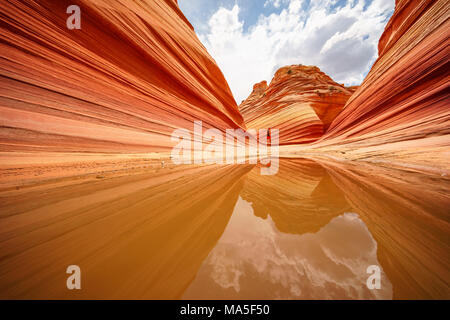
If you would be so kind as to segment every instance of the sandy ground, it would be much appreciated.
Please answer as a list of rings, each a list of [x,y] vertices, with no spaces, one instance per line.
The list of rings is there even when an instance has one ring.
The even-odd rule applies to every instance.
[[[0,154],[0,191],[11,189],[17,189],[38,184],[64,184],[65,180],[69,179],[92,180],[103,179],[108,177],[143,172],[147,173],[173,169],[175,165],[171,162],[168,154],[158,154],[154,153],[142,154],[103,154],[35,153],[12,153],[4,152]]]
[[[360,147],[354,144],[321,146],[307,145],[280,146],[280,156],[287,158],[297,158],[302,157],[306,158],[329,159],[336,161],[363,163],[370,163],[382,166],[391,167],[413,171],[439,175],[443,177],[450,176],[450,164],[448,160],[450,157],[450,149],[438,139],[434,145],[429,141],[432,139],[422,139],[424,140],[402,141],[397,143]]]

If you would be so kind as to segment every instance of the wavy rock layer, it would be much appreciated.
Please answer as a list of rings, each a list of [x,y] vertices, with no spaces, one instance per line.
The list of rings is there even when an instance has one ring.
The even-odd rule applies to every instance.
[[[194,120],[202,120],[204,128],[215,127],[220,129],[242,127],[243,121],[224,77],[195,34],[192,27],[183,15],[174,0],[154,1],[99,0],[65,1],[15,1],[0,2],[1,39],[0,80],[0,151],[115,152],[142,152],[166,150],[174,144],[169,138],[175,128],[187,128],[192,130]],[[81,30],[70,30],[66,27],[67,7],[73,3],[81,8]]]
[[[379,57],[361,86],[352,96],[343,110],[332,123],[318,146],[335,147],[340,150],[351,152],[356,149],[360,149],[354,157],[395,157],[409,159],[422,156],[424,162],[437,154],[448,163],[448,150],[450,143],[449,77],[450,73],[448,42],[450,26],[450,3],[445,0],[432,1],[428,0],[396,0],[396,8],[379,42]]]
[[[296,65],[279,68],[269,86],[264,81],[255,85],[252,94],[238,107],[243,116],[247,127],[252,129],[271,128],[280,130],[280,145],[295,144],[312,142],[320,138],[336,116],[342,109],[355,88],[349,89],[335,82],[317,67]]]

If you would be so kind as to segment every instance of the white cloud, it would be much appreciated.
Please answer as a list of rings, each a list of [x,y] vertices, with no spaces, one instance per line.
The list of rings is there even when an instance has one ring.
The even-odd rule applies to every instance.
[[[351,85],[360,83],[376,58],[378,41],[389,16],[394,8],[394,0],[374,0],[368,7],[363,0],[353,0],[342,6],[336,6],[336,0],[313,0],[306,10],[301,0],[267,0],[266,4],[279,5],[283,1],[288,5],[281,12],[259,17],[258,21],[246,31],[243,29],[244,22],[239,19],[240,6],[236,3],[232,9],[220,8],[209,19],[207,31],[200,33],[200,38],[223,72],[238,103],[250,94],[253,84],[265,80],[270,81],[275,71],[280,67],[290,64],[316,65],[329,75],[336,81]]]
[[[267,7],[271,5],[275,7],[275,8],[279,8],[282,3],[287,1],[285,0],[266,0],[265,4],[264,2],[264,7]]]

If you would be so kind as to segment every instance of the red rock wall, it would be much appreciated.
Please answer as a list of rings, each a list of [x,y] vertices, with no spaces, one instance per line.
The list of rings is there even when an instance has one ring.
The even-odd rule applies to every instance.
[[[449,79],[450,71],[448,41],[450,34],[450,2],[443,0],[432,1],[426,0],[402,0],[396,2],[395,12],[388,23],[379,43],[379,57],[361,86],[352,96],[343,110],[332,123],[319,145],[346,146],[350,149],[370,147],[370,155],[390,155],[403,148],[411,154],[417,148],[417,154],[424,154],[424,148],[431,148],[445,152],[450,145],[450,118]],[[394,147],[386,149],[386,144],[397,143]]]
[[[193,129],[193,120],[202,120],[204,128],[215,127],[220,129],[242,127],[243,121],[230,90],[220,70],[196,36],[192,27],[181,12],[175,0],[153,0],[139,1],[123,0],[111,1],[107,0],[53,1],[12,0],[0,2],[1,51],[0,70],[0,151],[14,151],[143,152],[164,150],[173,145],[169,137],[175,128]],[[81,30],[70,30],[66,27],[67,7],[74,4],[81,8]]]
[[[296,65],[284,67],[278,70],[269,86],[264,81],[255,85],[251,94],[239,107],[245,121],[247,128],[258,129],[263,128],[268,129],[280,129],[280,145],[308,143],[319,139],[335,117],[342,109],[352,92],[343,86],[335,82],[328,76],[316,67]]]

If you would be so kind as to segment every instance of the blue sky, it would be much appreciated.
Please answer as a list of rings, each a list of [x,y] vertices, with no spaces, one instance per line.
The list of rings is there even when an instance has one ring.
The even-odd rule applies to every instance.
[[[338,82],[348,85],[360,84],[377,57],[378,40],[394,8],[394,0],[179,0],[179,5],[184,14],[193,25],[200,39],[218,64],[225,76],[238,103],[250,94],[253,84],[266,79],[269,83],[278,68],[290,64],[316,65]]]

